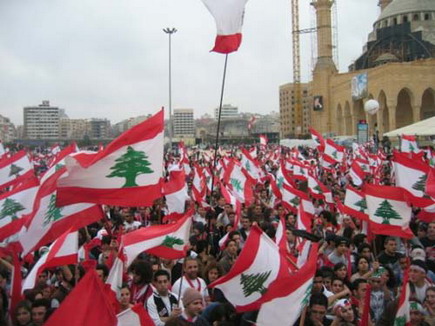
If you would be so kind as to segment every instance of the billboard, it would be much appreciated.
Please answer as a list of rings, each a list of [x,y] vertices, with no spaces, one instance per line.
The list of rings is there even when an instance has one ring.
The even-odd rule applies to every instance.
[[[316,95],[318,96],[314,96],[313,101],[313,110],[315,111],[319,111],[323,110],[323,96]]]
[[[367,73],[363,73],[357,75],[352,78],[351,85],[352,100],[355,101],[360,100],[367,97],[368,95],[368,75]]]

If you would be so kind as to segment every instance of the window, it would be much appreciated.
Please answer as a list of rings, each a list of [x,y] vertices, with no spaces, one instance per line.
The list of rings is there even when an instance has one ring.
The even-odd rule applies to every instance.
[[[420,19],[419,14],[414,14],[413,19],[414,21],[418,21]]]
[[[407,23],[408,21],[408,16],[403,16],[403,20],[402,21],[403,23]]]
[[[430,20],[430,14],[425,14],[424,17],[425,22],[426,21]]]
[[[397,25],[397,18],[394,18],[393,21],[393,25]]]

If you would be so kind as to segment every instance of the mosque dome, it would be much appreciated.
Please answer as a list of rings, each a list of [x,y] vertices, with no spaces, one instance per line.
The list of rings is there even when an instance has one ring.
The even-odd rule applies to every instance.
[[[378,19],[375,24],[379,22],[394,18],[398,18],[399,22],[405,20],[400,18],[410,15],[410,17],[407,17],[406,21],[417,20],[435,20],[435,0],[393,0],[381,13]]]

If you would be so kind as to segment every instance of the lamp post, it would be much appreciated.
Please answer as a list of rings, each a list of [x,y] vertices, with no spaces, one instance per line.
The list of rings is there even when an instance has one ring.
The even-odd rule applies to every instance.
[[[173,133],[172,124],[172,81],[171,74],[172,76],[171,49],[171,40],[172,34],[176,33],[178,29],[174,28],[164,28],[163,31],[167,34],[169,35],[169,133],[170,151],[172,151],[172,131]]]

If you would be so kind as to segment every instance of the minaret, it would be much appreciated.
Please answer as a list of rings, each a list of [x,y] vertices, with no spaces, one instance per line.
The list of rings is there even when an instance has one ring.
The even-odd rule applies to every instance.
[[[318,111],[312,110],[311,119],[312,126],[321,133],[332,132],[336,131],[335,123],[333,122],[332,111],[334,110],[331,106],[331,93],[330,82],[331,76],[338,72],[333,59],[332,16],[331,8],[335,0],[314,0],[311,4],[316,10],[317,28],[317,61],[313,73],[312,91],[314,96],[322,96],[323,102],[323,109]]]
[[[378,6],[381,8],[381,12],[382,11],[394,0],[379,0]]]

